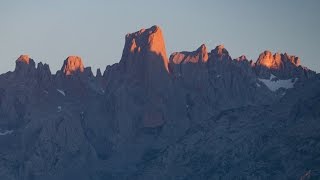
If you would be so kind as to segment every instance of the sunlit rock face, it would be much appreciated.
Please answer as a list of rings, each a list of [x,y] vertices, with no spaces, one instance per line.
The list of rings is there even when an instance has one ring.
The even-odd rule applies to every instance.
[[[208,74],[207,73],[207,68],[208,54],[206,46],[203,43],[201,46],[194,51],[189,51],[175,52],[170,55],[170,60],[169,58],[170,65],[170,69],[171,75],[178,79],[180,79],[188,86],[193,87],[197,87],[205,90],[205,86],[201,86],[203,80],[207,79]]]
[[[15,71],[14,69],[15,74],[19,77],[24,77],[26,78],[34,75],[36,70],[35,63],[28,55],[21,55],[16,61]]]
[[[176,52],[172,54],[171,55],[169,61],[171,63],[177,64],[186,63],[203,63],[207,62],[208,58],[208,54],[206,46],[203,44],[195,51],[190,52],[186,51],[180,52]]]
[[[163,34],[161,28],[157,26],[153,26],[147,29],[142,29],[136,32],[127,34],[125,38],[125,43],[120,63],[107,67],[103,76],[106,80],[107,87],[106,90],[106,98],[108,102],[108,106],[112,107],[116,104],[121,104],[114,111],[110,112],[115,118],[111,120],[116,126],[119,131],[119,134],[123,137],[131,137],[140,128],[152,128],[161,127],[165,122],[168,119],[167,116],[165,104],[168,97],[167,91],[170,86],[170,74],[168,66],[168,61]]]
[[[28,56],[30,55],[21,55],[16,61],[16,67],[15,71],[20,69],[21,71],[22,69],[23,68],[30,67],[35,68],[35,62]]]
[[[284,67],[286,63],[289,63],[296,67],[300,65],[300,58],[295,56],[291,56],[285,53],[286,54],[275,53],[273,56],[271,51],[264,51],[264,52],[260,54],[258,59],[256,63],[259,66],[264,66],[271,69],[280,69]]]
[[[29,64],[30,59],[29,56],[30,55],[21,55],[17,60],[17,62],[22,62],[28,64]]]
[[[122,57],[120,61],[121,67],[127,75],[134,79],[150,85],[151,87],[155,87],[162,83],[168,80],[168,76],[169,72],[168,67],[168,62],[162,30],[157,26],[153,26],[148,29],[142,29],[139,31],[126,35],[125,41],[125,45],[123,51]]]
[[[25,55],[17,59],[15,71],[0,75],[0,179],[16,180],[21,179],[113,179],[117,180],[130,179],[148,180],[177,179],[224,179],[300,179],[306,175],[314,179],[319,179],[318,167],[320,127],[320,75],[310,76],[311,71],[299,65],[299,58],[285,54],[263,53],[256,63],[242,56],[233,60],[223,44],[210,51],[203,45],[193,51],[173,52],[168,63],[163,36],[159,27],[155,26],[127,35],[122,57],[119,63],[108,65],[103,73],[98,69],[95,77],[89,67],[84,67],[80,57],[70,56],[63,63],[63,67],[55,74],[51,74],[49,65],[39,62],[36,68],[33,60]],[[264,72],[270,75],[265,78],[261,77]]]
[[[168,70],[168,63],[164,40],[162,30],[157,26],[152,26],[151,28],[147,29],[142,29],[139,31],[129,34],[126,35],[125,42],[125,46],[123,50],[122,58],[120,59],[130,59],[135,57],[132,57],[138,54],[139,55],[153,53],[161,58],[162,63],[166,70]]]
[[[122,70],[129,76],[130,76],[136,80],[139,80],[152,86],[155,85],[156,87],[159,82],[164,83],[164,81],[168,81],[168,74],[170,73],[168,67],[168,60],[165,45],[163,34],[161,28],[157,26],[152,26],[151,28],[145,29],[126,35],[125,40],[125,44],[120,62]]]
[[[300,65],[300,58],[298,57],[289,55],[286,53],[283,54],[279,53],[272,54],[272,52],[270,51],[264,51],[264,52],[260,54],[255,64],[255,69],[259,77],[267,78],[270,77],[270,73],[272,73],[276,75],[280,78],[288,78],[293,77],[302,78],[304,79],[315,75],[315,73],[305,68]]]
[[[211,51],[211,57],[216,60],[231,60],[231,58],[228,51],[227,50],[224,46],[225,45],[217,45],[219,46],[215,46],[217,47]]]
[[[64,62],[64,63],[61,70],[64,74],[68,76],[69,75],[71,75],[78,72],[82,72],[84,71],[84,67],[81,57],[77,56],[69,56]]]

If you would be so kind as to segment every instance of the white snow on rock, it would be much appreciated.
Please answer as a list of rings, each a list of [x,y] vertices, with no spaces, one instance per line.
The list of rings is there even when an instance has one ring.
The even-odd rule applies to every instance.
[[[263,82],[271,91],[276,91],[281,88],[290,89],[288,88],[293,88],[295,83],[297,80],[297,78],[293,79],[289,79],[283,80],[277,79],[277,77],[272,74],[271,75],[270,79],[260,79],[259,77],[259,81]]]
[[[0,131],[0,136],[8,135],[14,132],[12,131],[14,130],[3,130],[5,131]]]
[[[58,89],[56,90],[64,96],[66,95],[64,91],[60,89]]]
[[[61,112],[62,111],[62,107],[60,106],[57,107],[57,112]]]

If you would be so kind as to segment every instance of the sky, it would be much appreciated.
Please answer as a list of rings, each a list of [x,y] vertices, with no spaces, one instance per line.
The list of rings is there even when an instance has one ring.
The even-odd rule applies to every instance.
[[[81,56],[85,66],[91,66],[94,72],[98,67],[104,70],[106,66],[120,61],[126,34],[156,25],[160,26],[163,32],[168,56],[172,53],[178,51],[193,51],[204,43],[209,50],[222,43],[233,58],[244,55],[249,59],[256,60],[261,52],[268,50],[300,56],[302,65],[320,73],[320,60],[319,56],[320,40],[320,0],[222,0],[218,1],[212,0],[160,0],[156,1],[148,0],[47,0],[0,0],[0,73],[14,70],[15,60],[22,54],[29,54],[37,63],[41,61],[50,65],[51,72],[54,73],[61,68],[64,59],[70,55],[76,55]]]

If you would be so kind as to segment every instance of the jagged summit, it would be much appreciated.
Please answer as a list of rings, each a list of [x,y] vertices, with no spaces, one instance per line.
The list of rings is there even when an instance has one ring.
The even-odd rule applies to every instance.
[[[16,66],[23,66],[28,65],[26,66],[30,65],[34,67],[35,67],[35,61],[34,63],[33,59],[30,58],[29,55],[20,55],[18,59],[16,61]]]
[[[148,51],[148,50],[162,56],[165,60],[167,58],[164,40],[161,28],[160,27],[155,25],[148,29],[142,29],[136,32],[127,34],[126,37],[124,52],[124,55],[128,53],[128,51],[132,53],[143,51]]]
[[[225,56],[223,55],[229,56],[229,53],[225,48],[223,44],[221,45],[215,46],[217,47],[210,52],[213,54],[218,55],[218,57],[220,57]]]
[[[15,61],[18,62],[22,62],[26,64],[29,64],[30,63],[30,59],[29,55],[20,55],[20,57]]]
[[[307,179],[320,179],[319,169],[320,127],[320,74],[314,75],[299,65],[299,59],[294,56],[266,53],[259,58],[260,65],[247,61],[245,56],[241,56],[238,60],[232,59],[224,46],[218,46],[208,54],[206,45],[202,45],[189,52],[180,52],[170,57],[169,72],[165,70],[165,55],[163,38],[157,26],[127,35],[124,53],[120,62],[107,66],[103,72],[98,69],[95,77],[90,67],[85,68],[80,57],[71,55],[65,60],[62,69],[51,75],[49,65],[39,62],[35,69],[33,60],[27,56],[21,56],[16,62],[16,71],[0,75],[0,179],[76,179],[80,180],[93,179],[153,179],[157,180],[168,179],[224,179],[300,179],[301,175],[313,173],[317,175]],[[264,66],[266,57],[285,62],[282,69],[270,69]]]
[[[102,74],[100,69],[99,67],[96,71],[96,77],[100,77],[98,78],[102,77]]]
[[[248,61],[247,57],[245,55],[241,55],[241,56],[235,59],[236,60],[240,62],[243,61]]]
[[[300,58],[295,56],[288,55],[287,53],[281,54],[283,53],[278,53],[272,54],[272,52],[267,50],[265,51],[259,55],[259,57],[254,65],[256,67],[254,67],[256,72],[260,77],[269,78],[271,74],[277,75],[279,77],[285,79],[296,77],[297,78],[303,78],[303,79],[314,76],[315,74],[316,73],[300,65]]]
[[[84,67],[81,57],[77,56],[69,56],[64,62],[63,67],[62,65],[61,71],[66,75],[71,75],[78,72],[82,72],[84,71]]]
[[[153,77],[165,79],[164,77],[171,73],[175,69],[174,64],[201,63],[214,62],[207,67],[215,67],[221,63],[215,64],[216,60],[226,64],[232,63],[232,59],[229,53],[223,44],[217,46],[208,53],[208,49],[204,43],[194,51],[185,51],[172,53],[168,61],[165,47],[165,43],[162,31],[159,26],[153,26],[147,29],[142,29],[133,33],[128,33],[125,38],[125,43],[119,67],[122,72],[126,72],[129,77],[141,80],[156,81]],[[245,55],[243,55],[233,60],[238,62],[240,64],[246,64],[249,62],[251,67],[259,77],[267,78],[272,74],[278,75],[280,77],[285,78],[300,77],[304,76],[308,77],[316,73],[300,65],[300,58],[286,53],[273,53],[267,50],[260,54],[258,59],[254,63],[251,59],[250,62]],[[81,57],[77,56],[69,56],[64,62],[62,67],[60,73],[68,76],[78,72],[85,72],[88,76],[92,73],[90,68],[84,68],[84,67]],[[15,72],[20,72],[16,74],[32,74],[36,68],[35,63],[27,54],[20,56],[16,61],[16,65]],[[101,78],[102,72],[98,70],[96,75]],[[45,68],[48,73],[46,74],[50,74],[50,68]],[[169,71],[169,61],[172,65]]]
[[[22,55],[16,60],[16,64],[15,69],[14,71],[20,75],[32,74],[34,72],[35,68],[35,62],[28,56],[30,55]]]
[[[290,64],[295,66],[299,66],[300,64],[300,58],[295,56],[291,56],[286,53],[284,54],[277,53],[273,54],[272,53],[272,52],[267,50],[265,51],[259,55],[259,57],[256,63],[257,66],[263,66],[272,69],[279,69],[283,68],[286,64]]]
[[[297,66],[301,65],[300,64],[300,58],[293,55],[288,55],[286,52],[283,56],[292,63]]]
[[[188,52],[189,51],[178,52],[172,53],[169,59],[169,62],[172,63],[176,64],[187,63],[194,63],[203,62],[207,62],[208,58],[208,54],[207,49],[205,45],[206,44],[202,44],[196,51]]]
[[[145,58],[146,59],[153,60],[157,59],[161,61],[167,71],[168,71],[168,61],[167,56],[164,39],[163,36],[162,31],[159,26],[152,26],[151,28],[147,29],[142,29],[139,31],[130,34],[130,33],[126,35],[125,41],[125,45],[124,47],[122,56],[121,61],[136,61],[138,56],[144,56]],[[154,56],[158,56],[158,58],[156,57]]]

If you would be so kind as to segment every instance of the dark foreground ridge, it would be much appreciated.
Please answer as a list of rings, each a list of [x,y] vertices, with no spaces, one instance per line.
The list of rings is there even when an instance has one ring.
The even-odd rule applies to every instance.
[[[160,27],[155,26],[126,35],[122,57],[119,62],[107,67],[103,72],[99,69],[94,77],[90,67],[85,67],[81,58],[77,56],[70,56],[63,62],[61,70],[52,75],[49,66],[40,62],[36,65],[35,61],[27,55],[22,55],[17,59],[14,71],[0,75],[0,179],[8,180],[67,179],[146,179],[313,179],[320,179],[320,75],[300,65],[299,57],[279,53],[273,54],[269,51],[262,52],[255,63],[244,56],[233,59],[222,44],[210,51],[204,44],[194,51],[176,52],[167,57],[164,38]]]

